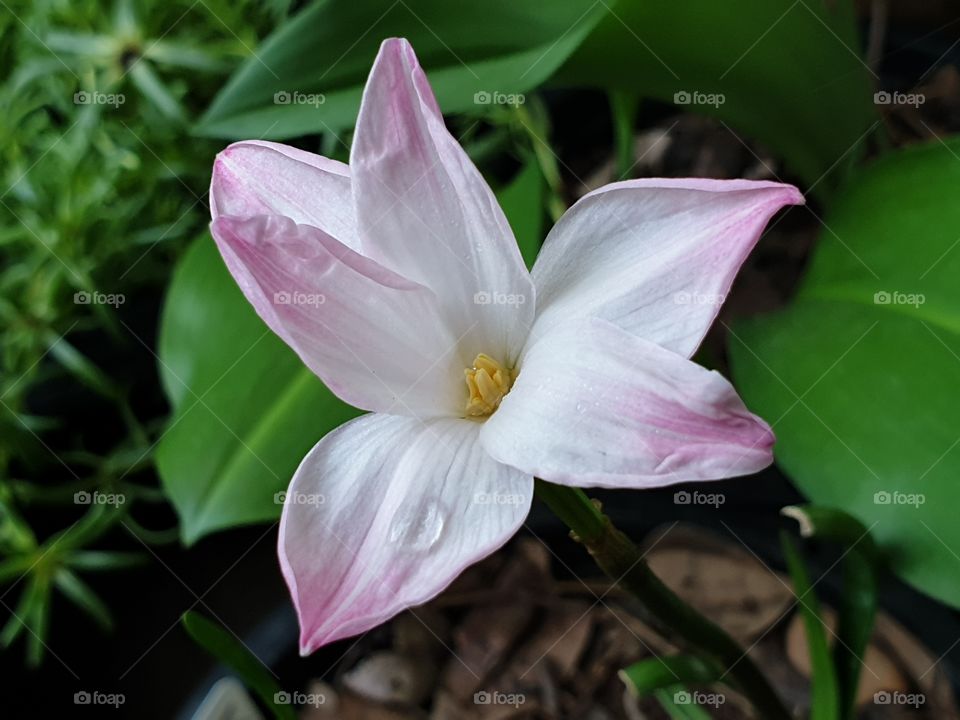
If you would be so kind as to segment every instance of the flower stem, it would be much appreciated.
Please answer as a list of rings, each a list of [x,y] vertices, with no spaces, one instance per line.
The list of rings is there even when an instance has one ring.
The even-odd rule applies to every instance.
[[[769,720],[791,720],[791,716],[767,680],[739,645],[725,631],[687,604],[668,588],[650,569],[636,545],[612,524],[610,520],[580,489],[552,484],[536,479],[536,494],[572,531],[576,539],[585,546],[597,564],[605,573],[638,598],[652,618],[683,639],[686,644],[721,664],[737,688],[749,697],[763,718]]]

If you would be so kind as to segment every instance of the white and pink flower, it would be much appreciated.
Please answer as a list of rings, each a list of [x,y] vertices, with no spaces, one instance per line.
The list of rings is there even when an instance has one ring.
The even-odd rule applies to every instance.
[[[719,311],[719,301],[693,302],[689,298],[723,298],[770,217],[785,205],[804,202],[794,186],[745,180],[647,179],[614,183],[591,193],[572,206],[549,233],[532,273],[526,271],[511,230],[486,182],[447,129],[423,71],[407,41],[394,38],[383,43],[364,92],[349,165],[279,144],[256,141],[234,143],[217,157],[210,194],[213,235],[230,271],[261,317],[342,400],[370,412],[328,434],[306,455],[291,482],[289,496],[323,496],[324,503],[285,503],[279,537],[280,563],[300,618],[302,654],[375,625],[440,593],[463,569],[499,548],[523,525],[533,496],[533,478],[582,487],[642,488],[750,474],[770,464],[773,435],[767,424],[749,412],[726,379],[689,361]],[[323,302],[276,302],[301,295]]]

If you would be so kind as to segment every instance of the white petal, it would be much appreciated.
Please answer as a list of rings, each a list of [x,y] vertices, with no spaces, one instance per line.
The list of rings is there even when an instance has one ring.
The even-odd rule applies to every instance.
[[[533,487],[530,476],[492,461],[476,440],[480,425],[466,420],[443,419],[422,423],[413,418],[369,414],[346,424],[323,438],[300,464],[287,493],[280,529],[279,550],[281,565],[298,613],[301,628],[300,651],[304,655],[329,642],[367,631],[407,608],[421,604],[439,594],[462,570],[496,550],[520,528],[529,510]]]
[[[433,289],[442,300],[457,337],[463,335],[470,352],[491,354],[502,362],[513,363],[522,347],[534,315],[534,289],[510,228],[488,185],[446,127],[426,78],[407,40],[393,39],[383,43],[364,91],[350,162],[363,253],[400,274]]]
[[[784,205],[804,202],[796,188],[778,183],[737,180],[686,180],[645,179],[615,183],[588,194],[567,211],[550,232],[532,272],[538,295],[537,317],[533,334],[537,338],[570,318],[592,316],[607,319],[625,330],[690,358],[715,318],[737,272],[758,239],[769,218]]]
[[[247,218],[259,215],[283,215],[300,224],[307,224],[318,228],[355,250],[359,247],[349,168],[343,163],[285,145],[263,141],[242,141],[231,145],[219,153],[215,161],[210,191],[211,214],[214,220],[221,215]]]
[[[480,440],[493,458],[546,480],[567,485],[621,488],[642,488],[690,481],[719,479],[756,472],[772,462],[773,435],[766,423],[747,410],[729,382],[719,375],[659,346],[632,335],[606,321],[592,318],[573,321],[550,332],[527,352],[513,388],[483,427]]]
[[[221,215],[210,228],[231,274],[260,316],[342,400],[362,409],[423,417],[461,415],[466,397],[463,369],[471,359],[458,354],[456,338],[447,333],[437,298],[431,290],[401,277],[350,250],[319,229],[277,216],[257,216],[244,220]]]

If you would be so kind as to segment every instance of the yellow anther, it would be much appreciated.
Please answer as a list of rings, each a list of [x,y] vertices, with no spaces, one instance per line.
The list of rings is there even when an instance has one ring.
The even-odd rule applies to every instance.
[[[503,398],[509,391],[512,385],[513,379],[511,371],[492,358],[482,353],[475,358],[471,367],[464,370],[466,383],[468,388],[468,397],[465,410],[466,417],[477,418],[488,416],[496,410]]]

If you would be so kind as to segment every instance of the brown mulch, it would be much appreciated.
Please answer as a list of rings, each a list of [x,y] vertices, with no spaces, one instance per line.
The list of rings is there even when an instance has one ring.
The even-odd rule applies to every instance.
[[[617,672],[637,660],[677,652],[677,648],[639,619],[633,599],[603,579],[557,580],[551,569],[563,567],[539,540],[524,538],[469,570],[436,600],[392,620],[387,642],[361,641],[329,681],[316,680],[306,692],[321,693],[327,702],[302,713],[303,720],[498,720],[582,718],[589,720],[661,720],[669,717],[655,697],[635,698]],[[809,697],[809,666],[803,629],[787,578],[771,570],[736,540],[691,526],[677,525],[651,533],[647,558],[654,569],[670,587],[740,641],[799,716],[805,716]],[[862,720],[958,717],[951,688],[935,657],[888,615],[880,614],[873,642],[865,658],[859,700]],[[723,685],[689,689],[692,698],[715,703],[701,708],[712,718],[756,718],[745,698]],[[902,699],[923,696],[920,707],[904,706]],[[901,703],[878,704],[884,692]]]

